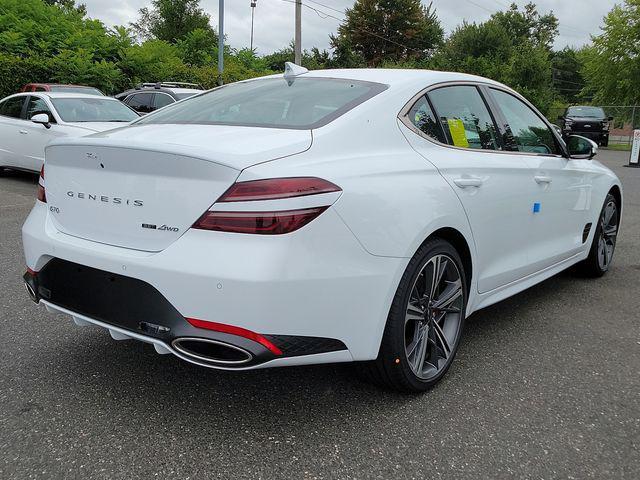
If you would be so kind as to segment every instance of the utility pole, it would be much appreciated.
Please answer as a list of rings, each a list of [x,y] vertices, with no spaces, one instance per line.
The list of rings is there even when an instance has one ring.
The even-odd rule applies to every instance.
[[[223,85],[224,57],[224,0],[219,0],[219,29],[218,33],[219,37],[218,46],[218,85]]]
[[[250,5],[252,10],[251,19],[251,33],[250,48],[253,53],[253,49],[254,29],[254,21],[255,9],[257,2],[257,0],[251,0]]]
[[[301,65],[302,59],[302,48],[301,44],[302,40],[301,24],[302,12],[302,0],[296,0],[295,5],[295,37],[294,60],[295,65]]]

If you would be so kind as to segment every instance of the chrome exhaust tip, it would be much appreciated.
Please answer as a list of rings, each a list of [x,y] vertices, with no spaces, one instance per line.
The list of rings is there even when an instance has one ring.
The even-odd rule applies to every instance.
[[[240,347],[215,340],[191,337],[176,338],[172,343],[172,347],[178,352],[186,356],[199,362],[205,362],[211,364],[215,364],[232,367],[233,366],[240,366],[249,362],[253,359],[253,355],[248,351]]]
[[[25,281],[24,284],[25,289],[27,292],[32,301],[36,303],[39,303],[38,295],[36,293],[33,286],[29,283]]]

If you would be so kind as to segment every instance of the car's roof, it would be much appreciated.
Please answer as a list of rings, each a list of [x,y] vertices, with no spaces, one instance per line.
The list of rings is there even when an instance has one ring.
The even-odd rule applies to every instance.
[[[23,92],[23,94],[28,94],[32,95],[37,94],[47,96],[52,99],[59,98],[74,98],[94,99],[98,98],[99,99],[116,100],[111,97],[93,95],[85,93],[57,92],[47,92]]]
[[[392,87],[397,86],[407,86],[422,85],[425,87],[435,84],[447,82],[461,81],[480,82],[501,85],[500,83],[486,78],[473,75],[455,72],[451,72],[417,69],[398,69],[364,68],[362,69],[341,69],[313,70],[300,76],[334,78],[340,78],[374,82],[386,84]]]

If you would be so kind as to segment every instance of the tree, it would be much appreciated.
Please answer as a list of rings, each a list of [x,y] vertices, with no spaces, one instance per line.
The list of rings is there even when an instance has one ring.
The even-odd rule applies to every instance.
[[[585,66],[583,72],[587,85],[584,92],[593,94],[593,103],[613,105],[637,105],[640,101],[640,57],[637,52],[640,44],[640,0],[627,0],[621,5],[616,5],[608,14],[605,19],[601,34],[593,37],[593,45],[584,51]]]
[[[565,48],[552,54],[552,72],[554,88],[558,91],[559,95],[564,99],[565,103],[578,103],[582,89],[585,87],[585,81],[581,71],[584,67],[583,58],[580,51],[570,47]]]
[[[341,54],[337,58],[353,59],[360,55],[368,66],[377,66],[384,61],[398,61],[429,57],[433,51],[443,41],[443,30],[431,4],[425,8],[419,0],[357,0],[352,8],[346,10],[346,18],[338,28],[338,34],[331,37],[331,47]]]
[[[74,0],[43,0],[46,4],[54,6],[58,6],[63,9],[70,10],[75,10],[83,15],[86,15],[86,7],[84,4],[76,5]]]
[[[521,12],[514,2],[507,11],[494,13],[491,17],[495,22],[504,27],[513,40],[515,44],[520,44],[530,42],[537,46],[542,46],[550,50],[558,33],[558,20],[552,12],[544,15],[540,15],[535,4],[531,3],[526,4]]]
[[[557,18],[552,14],[540,15],[533,4],[526,5],[522,11],[514,4],[505,12],[499,12],[491,16],[489,20],[478,24],[465,22],[456,28],[433,59],[431,65],[437,69],[459,71],[488,77],[511,86],[530,99],[541,111],[546,111],[553,101],[554,93],[552,87],[551,52],[550,48],[557,33]]]
[[[199,0],[153,0],[151,8],[143,7],[139,12],[139,20],[130,26],[141,40],[155,39],[175,43],[184,39],[192,31],[198,29],[208,31],[215,35],[209,22],[211,18],[199,7]]]

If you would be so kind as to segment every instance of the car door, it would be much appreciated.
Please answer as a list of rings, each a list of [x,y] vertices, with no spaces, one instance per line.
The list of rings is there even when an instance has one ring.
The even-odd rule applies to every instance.
[[[27,133],[23,135],[24,143],[21,150],[23,156],[22,161],[27,169],[37,171],[42,167],[44,160],[44,154],[45,146],[52,140],[66,135],[66,128],[58,124],[51,107],[43,96],[31,95],[28,100],[25,117],[28,121],[23,128]],[[30,122],[31,118],[38,114],[48,114],[50,121],[49,129],[43,125]]]
[[[7,98],[0,102],[0,167],[14,167],[25,168],[22,164],[22,158],[21,149],[24,144],[24,135],[26,134],[25,123],[22,119],[26,95],[20,95]]]
[[[501,118],[507,132],[505,148],[526,157],[531,168],[530,183],[536,185],[530,203],[537,205],[535,214],[531,216],[532,225],[529,252],[529,260],[536,272],[572,257],[583,249],[585,228],[589,220],[593,181],[590,161],[565,158],[563,150],[549,123],[531,106],[510,92],[496,87],[490,87],[489,92],[498,110],[497,116]]]
[[[142,115],[146,115],[154,110],[153,104],[154,102],[155,92],[141,92],[130,95],[123,102],[134,110]]]
[[[414,149],[435,165],[454,190],[463,205],[472,230],[477,253],[475,269],[479,293],[487,292],[517,280],[532,272],[528,264],[527,247],[529,240],[528,224],[531,208],[530,199],[531,179],[530,168],[524,157],[502,152],[502,142],[493,117],[483,96],[477,86],[464,84],[438,87],[419,97],[406,112],[403,122],[419,135],[407,134],[408,138]]]

